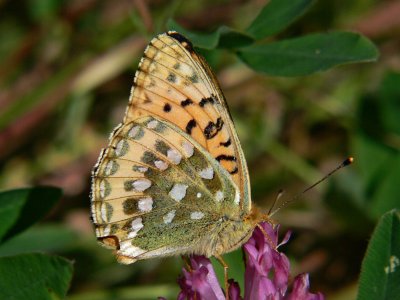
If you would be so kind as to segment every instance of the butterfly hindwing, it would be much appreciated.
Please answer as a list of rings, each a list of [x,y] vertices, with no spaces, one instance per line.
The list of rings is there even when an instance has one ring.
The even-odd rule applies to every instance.
[[[155,117],[142,117],[120,126],[111,137],[110,145],[102,154],[94,172],[92,188],[92,215],[100,242],[116,250],[120,261],[127,263],[146,258],[181,253],[200,253],[210,255],[219,247],[208,247],[213,244],[221,241],[219,236],[227,227],[227,218],[241,220],[243,213],[239,204],[240,198],[239,191],[228,172],[198,143],[189,135],[173,124]]]
[[[135,76],[134,83],[129,104],[124,121],[126,123],[144,116],[154,116],[172,123],[189,135],[214,157],[229,174],[240,190],[240,206],[245,211],[250,211],[251,206],[247,166],[240,144],[223,95],[214,76],[205,61],[195,52],[191,43],[181,35],[175,32],[170,32],[156,36],[150,43],[146,49]]]

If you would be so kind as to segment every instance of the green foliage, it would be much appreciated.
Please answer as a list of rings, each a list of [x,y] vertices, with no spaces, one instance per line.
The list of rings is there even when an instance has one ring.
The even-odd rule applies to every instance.
[[[362,100],[360,104],[357,133],[353,139],[353,148],[355,153],[358,153],[358,161],[357,165],[363,178],[364,186],[364,197],[365,201],[364,206],[367,212],[371,217],[376,219],[385,212],[394,208],[400,208],[400,187],[398,183],[400,176],[400,154],[395,137],[399,132],[399,126],[395,116],[400,114],[399,98],[400,94],[400,73],[388,72],[384,78],[377,92],[366,96]]]
[[[64,258],[37,253],[32,253],[0,258],[0,299],[41,299],[45,300],[64,299],[69,286],[70,281],[72,277],[72,263]]]
[[[64,1],[54,0],[29,0],[29,13],[31,17],[31,18],[36,20],[41,21],[52,18],[61,8]]]
[[[29,239],[19,239],[19,234],[46,215],[53,206],[61,197],[61,189],[52,187],[36,187],[4,191],[0,193],[0,233],[0,299],[64,299],[72,277],[72,263],[64,258],[37,253],[18,254],[32,250],[43,250],[43,245],[39,244],[44,241],[48,243],[56,239],[48,239],[49,235],[43,230],[36,238],[28,235]],[[60,238],[65,237],[61,231],[56,233]]]
[[[373,300],[393,300],[400,299],[400,233],[400,210],[393,210],[383,215],[375,229],[368,247],[367,252],[362,265],[362,269],[360,277],[359,290],[357,299],[362,300],[366,299]]]
[[[47,187],[36,187],[32,188],[28,188],[18,189],[0,192],[0,218],[2,221],[0,224],[0,241],[3,242],[7,239],[18,234],[42,218],[60,198],[62,193],[59,188]]]
[[[271,0],[261,11],[259,14],[246,30],[246,32],[256,39],[258,40],[278,33],[284,29],[290,24],[307,11],[314,2],[315,4],[315,0]]]
[[[395,115],[400,116],[399,100],[400,94],[400,76],[398,72],[389,71],[384,75],[382,80],[376,89],[361,97],[356,117],[357,123],[353,129],[352,152],[357,155],[355,166],[359,171],[357,177],[355,173],[337,176],[327,194],[327,203],[331,209],[348,229],[361,236],[366,236],[370,231],[374,221],[380,218],[369,243],[367,252],[364,258],[359,283],[358,299],[400,299],[400,259],[400,212],[400,188],[398,183],[400,176],[400,153],[396,139],[398,132],[398,122],[394,121]]]
[[[379,91],[378,90],[379,95],[381,108],[380,117],[382,124],[382,129],[389,134],[398,135],[400,134],[400,124],[399,120],[400,108],[400,91],[399,87],[400,83],[400,73],[391,71],[386,73],[381,84]]]
[[[34,226],[4,242],[0,246],[0,257],[24,253],[43,251],[50,252],[62,252],[68,249],[76,243],[78,237],[76,232],[59,224],[47,224],[45,225],[38,225]]]
[[[257,71],[276,76],[299,76],[327,70],[335,66],[348,63],[375,61],[379,53],[374,45],[366,38],[356,33],[344,32],[333,32],[326,34],[314,34],[297,38],[280,41],[272,43],[258,44],[239,49],[238,55],[248,66]]]
[[[346,230],[346,231],[356,235],[363,236],[369,235],[374,226],[374,220],[369,215],[366,200],[363,193],[363,188],[357,175],[353,172],[349,171],[345,173],[339,174],[331,180],[325,197],[325,201],[331,212],[334,213],[337,219]]]
[[[326,201],[331,210],[349,231],[364,236],[369,232],[376,221],[387,211],[400,208],[400,188],[398,182],[400,175],[400,152],[397,145],[396,138],[399,123],[394,121],[394,115],[400,115],[398,100],[400,96],[400,74],[390,71],[383,75],[383,79],[375,90],[361,97],[356,117],[357,123],[352,129],[355,133],[352,137],[352,152],[356,157],[354,168],[359,170],[358,174],[351,172],[340,174],[332,180],[326,196]]]
[[[174,30],[182,34],[194,43],[196,47],[210,50],[218,48],[236,48],[250,44],[255,41],[252,37],[247,34],[238,31],[230,28],[226,26],[221,26],[215,31],[211,33],[198,33],[192,32],[184,28],[177,23],[173,19],[169,19],[167,23],[167,28],[170,30]]]
[[[261,41],[266,37],[278,33],[306,11],[314,1],[310,0],[284,1],[276,0],[268,3],[244,33],[222,26],[212,33],[206,34],[195,33],[185,29],[172,20],[168,20],[167,27],[171,30],[176,30],[187,36],[197,47],[206,49],[227,48],[234,50],[240,59],[255,71],[275,76],[303,76],[326,70],[339,65],[351,63],[376,61],[378,55],[378,51],[372,42],[360,34],[348,32],[335,32],[324,34],[315,34],[274,42]]]

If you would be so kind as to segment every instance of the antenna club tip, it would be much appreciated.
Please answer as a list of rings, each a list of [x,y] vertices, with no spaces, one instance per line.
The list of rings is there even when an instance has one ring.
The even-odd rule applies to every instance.
[[[353,157],[349,157],[343,162],[343,166],[346,166],[352,164],[354,162],[354,158]]]

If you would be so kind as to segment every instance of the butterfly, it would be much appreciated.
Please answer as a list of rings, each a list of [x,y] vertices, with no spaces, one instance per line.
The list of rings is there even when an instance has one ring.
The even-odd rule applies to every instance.
[[[145,50],[134,79],[128,106],[122,123],[115,128],[111,135],[108,147],[103,149],[93,171],[91,193],[91,211],[97,238],[101,244],[114,250],[118,261],[125,264],[133,263],[138,260],[176,255],[193,254],[218,257],[239,247],[246,242],[259,222],[269,218],[252,205],[251,200],[249,176],[246,161],[226,101],[214,75],[205,60],[196,53],[191,42],[174,30],[154,37]]]

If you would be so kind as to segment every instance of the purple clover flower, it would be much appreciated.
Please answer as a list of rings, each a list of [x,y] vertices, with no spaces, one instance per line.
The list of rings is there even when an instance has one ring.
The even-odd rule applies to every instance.
[[[288,258],[283,254],[276,250],[279,246],[284,244],[290,239],[290,231],[286,234],[282,242],[278,245],[278,232],[279,226],[273,226],[266,222],[260,223],[260,225],[270,238],[266,238],[264,234],[260,228],[256,227],[251,238],[243,247],[246,254],[246,260],[244,298],[240,297],[240,286],[230,278],[228,291],[230,300],[257,300],[261,299],[270,300],[323,300],[324,296],[320,293],[314,294],[309,292],[309,281],[308,274],[299,274],[294,280],[291,292],[288,292],[288,283],[290,266]],[[181,290],[178,296],[178,300],[191,299],[225,300],[225,296],[216,276],[215,272],[209,259],[202,256],[194,256],[190,257],[190,270],[183,269],[183,276],[178,280]]]
[[[177,280],[182,290],[178,296],[178,300],[190,299],[208,299],[212,300],[225,299],[224,294],[220,286],[216,275],[212,265],[209,259],[203,256],[199,256],[193,255],[190,259],[191,268],[190,272],[183,268],[183,277]],[[196,298],[196,294],[202,297],[197,296]]]

